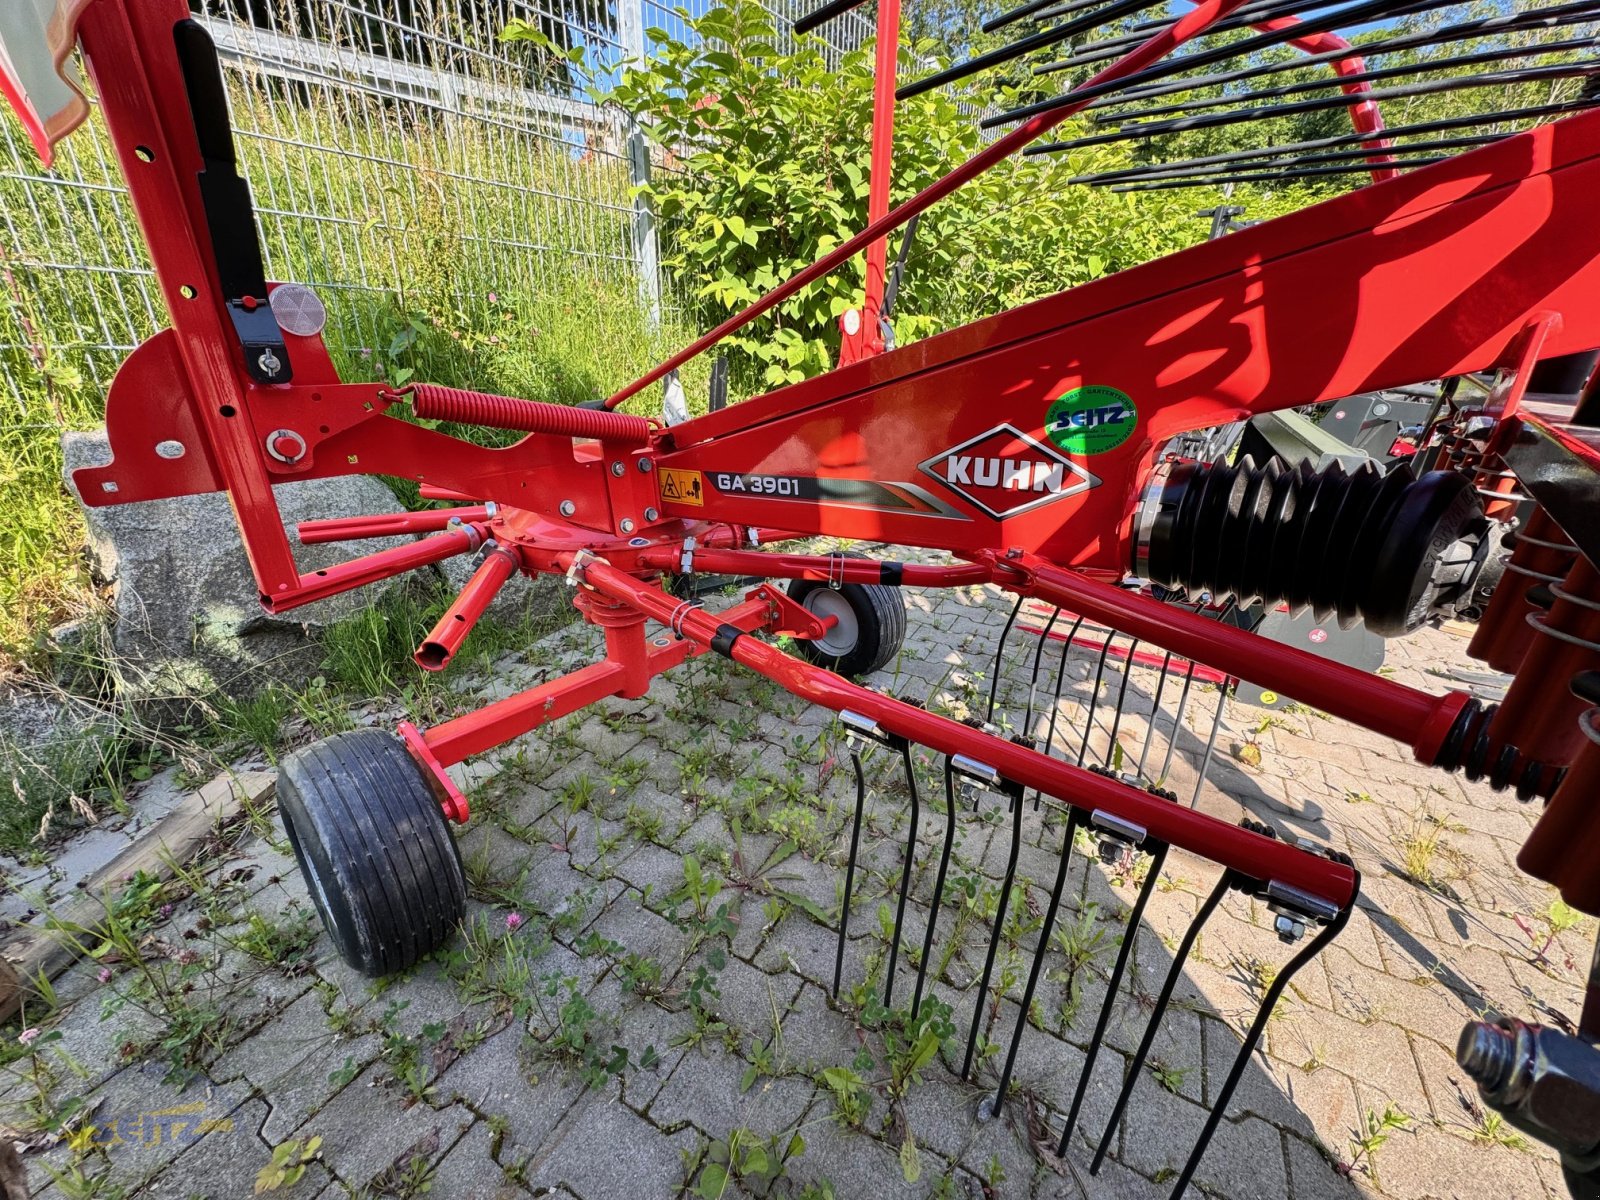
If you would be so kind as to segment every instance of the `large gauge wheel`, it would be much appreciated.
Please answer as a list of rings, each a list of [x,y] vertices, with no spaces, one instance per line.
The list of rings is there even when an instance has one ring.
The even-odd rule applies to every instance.
[[[846,583],[836,588],[820,581],[794,580],[787,585],[788,596],[819,617],[835,617],[835,622],[822,638],[799,642],[799,653],[810,661],[830,668],[847,677],[854,678],[879,670],[898,656],[906,634],[906,610],[901,588],[886,585]],[[857,554],[846,555],[853,558],[866,558]]]
[[[421,770],[397,737],[371,729],[341,733],[291,754],[282,762],[277,790],[280,814],[314,905],[341,958],[362,974],[377,977],[405,970],[448,941],[465,913],[466,887],[460,856],[442,811]]]

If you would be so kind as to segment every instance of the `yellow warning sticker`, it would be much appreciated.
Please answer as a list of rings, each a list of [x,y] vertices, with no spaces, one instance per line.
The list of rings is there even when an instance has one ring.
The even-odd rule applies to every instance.
[[[1268,705],[1275,704],[1279,698],[1276,692],[1268,690],[1262,692],[1260,696],[1261,703]]]
[[[702,473],[697,470],[689,470],[664,468],[659,471],[659,484],[661,497],[664,501],[695,506],[704,506],[704,485]]]

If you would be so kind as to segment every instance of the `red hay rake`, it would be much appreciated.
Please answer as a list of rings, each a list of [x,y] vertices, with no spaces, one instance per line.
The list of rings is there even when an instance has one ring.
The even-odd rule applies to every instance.
[[[285,761],[280,805],[316,907],[343,957],[373,975],[404,969],[451,937],[466,891],[447,825],[469,813],[446,768],[604,698],[645,696],[655,675],[712,651],[841,716],[859,786],[839,926],[839,986],[862,819],[861,752],[875,744],[905,763],[912,807],[883,999],[895,994],[921,806],[910,764],[913,744],[943,756],[946,828],[910,1006],[920,1008],[961,803],[1003,807],[1010,853],[961,1071],[970,1073],[1016,867],[1028,795],[1066,817],[1053,891],[987,1116],[1004,1104],[1077,834],[1087,830],[1106,857],[1151,856],[1059,1144],[1064,1155],[1158,868],[1172,846],[1221,864],[1223,874],[1179,944],[1090,1170],[1099,1169],[1196,936],[1229,889],[1262,898],[1294,953],[1268,989],[1173,1193],[1183,1193],[1282,989],[1345,925],[1361,887],[1358,867],[1342,854],[1201,814],[1156,784],[1168,769],[1110,760],[1134,666],[1160,670],[1149,725],[1178,696],[1171,741],[1199,683],[1247,679],[1412,746],[1418,760],[1546,803],[1519,862],[1585,912],[1600,912],[1600,574],[1600,384],[1586,384],[1600,343],[1600,115],[1580,99],[1384,130],[1379,101],[1454,89],[1595,75],[1560,31],[1600,18],[1600,3],[1566,3],[1386,37],[1383,50],[1447,44],[1500,31],[1546,34],[1538,64],[1507,67],[1531,50],[1462,57],[1482,72],[1431,79],[1420,68],[1371,70],[1334,31],[1439,7],[1431,1],[1206,0],[1177,17],[1147,0],[1034,0],[990,22],[1060,20],[1006,47],[906,85],[918,92],[1061,42],[1070,52],[1038,73],[1097,68],[1084,82],[988,122],[1012,127],[969,162],[891,212],[888,201],[899,3],[881,0],[870,224],[837,249],[598,406],[573,408],[421,384],[400,390],[339,379],[321,340],[322,308],[307,287],[266,281],[247,184],[238,175],[217,54],[183,0],[97,0],[68,5],[173,321],[128,357],[107,398],[113,462],[74,474],[89,506],[225,490],[234,506],[264,607],[276,613],[454,556],[479,555],[475,574],[415,654],[422,669],[445,669],[501,585],[518,572],[565,576],[582,616],[605,631],[604,660],[432,728],[340,735]],[[888,353],[887,235],[1002,158],[1322,109],[1348,109],[1354,133],[1107,172],[1082,182],[1133,190],[1362,172],[1372,186]],[[852,680],[889,662],[906,630],[899,589],[980,585],[1014,594],[988,700],[991,721],[1007,636],[1030,623],[1038,636],[1021,732],[947,718]],[[840,367],[827,374],[671,427],[618,406],[861,252],[869,263],[863,306],[846,314]],[[1468,1026],[1459,1057],[1489,1103],[1561,1150],[1575,1196],[1600,1187],[1600,965],[1576,1036],[1508,1020]],[[1418,445],[1430,472],[1181,457],[1183,437],[1268,412],[1442,380]],[[1256,635],[1233,617],[1256,602],[1397,636],[1480,598],[1504,567],[1470,650],[1516,679],[1498,708],[1456,691],[1437,696]],[[403,476],[459,508],[302,524],[301,543],[426,533],[405,546],[302,574],[273,497],[275,484],[360,472]],[[1286,42],[1336,72],[1327,85],[1276,85],[1216,103],[1189,90],[1271,76],[1282,64],[1210,69]],[[948,551],[956,566],[773,552],[762,547],[817,534]],[[715,615],[661,587],[663,574],[781,578]],[[1071,650],[1098,659],[1082,736],[1056,727]],[[528,434],[507,448],[486,449],[391,415],[406,403],[414,415]],[[1117,689],[1105,762],[1089,751],[1108,663]],[[45,154],[60,127],[7,85]],[[1038,139],[1081,112],[1100,128],[1045,146]],[[1149,9],[1159,15],[1098,43],[1084,34]],[[1038,685],[1042,660],[1060,642],[1052,704]],[[1546,122],[1512,135],[1481,131],[1509,120]],[[1519,528],[1497,523],[1530,500],[1536,514]],[[860,2],[831,0],[802,29]],[[761,635],[798,640],[794,656]]]

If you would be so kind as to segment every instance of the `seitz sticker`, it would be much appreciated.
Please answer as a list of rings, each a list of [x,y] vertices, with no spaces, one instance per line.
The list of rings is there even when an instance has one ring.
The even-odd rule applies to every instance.
[[[919,464],[922,471],[993,518],[1004,519],[1097,486],[1101,480],[1056,451],[1005,422]]]
[[[1101,385],[1086,385],[1066,392],[1051,403],[1046,413],[1045,432],[1055,446],[1072,455],[1090,456],[1114,450],[1127,441],[1138,422],[1137,408],[1129,396],[1117,388]]]

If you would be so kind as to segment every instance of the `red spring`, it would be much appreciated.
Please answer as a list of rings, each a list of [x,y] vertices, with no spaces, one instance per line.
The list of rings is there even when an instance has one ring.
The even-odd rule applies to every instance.
[[[1579,673],[1600,668],[1600,573],[1580,555],[1562,583],[1550,586],[1555,598],[1548,614],[1531,612],[1527,619],[1536,634],[1488,731],[1495,742],[1516,746],[1530,759],[1558,765],[1570,764],[1585,740],[1576,722],[1587,706],[1567,689],[1570,681]]]
[[[1559,583],[1569,570],[1577,552],[1570,539],[1542,509],[1534,511],[1525,529],[1515,533],[1513,552],[1467,651],[1501,673],[1514,674],[1536,634],[1525,618],[1534,608],[1527,596],[1538,586]]]
[[[652,427],[647,419],[636,415],[565,406],[425,384],[398,393],[409,396],[418,417],[512,430],[644,445],[650,441]]]

